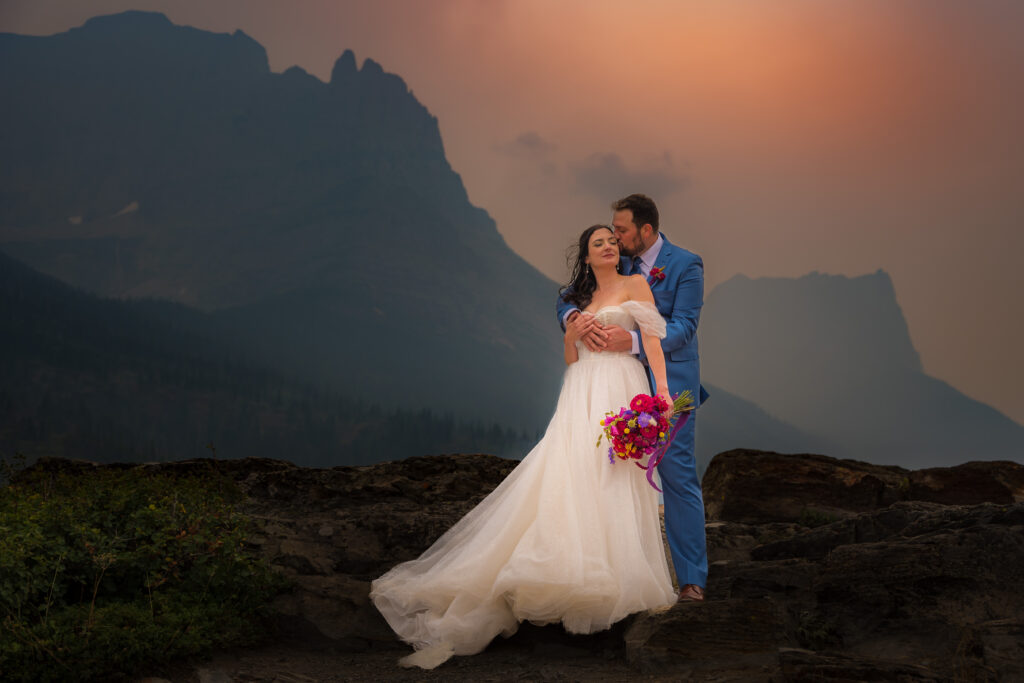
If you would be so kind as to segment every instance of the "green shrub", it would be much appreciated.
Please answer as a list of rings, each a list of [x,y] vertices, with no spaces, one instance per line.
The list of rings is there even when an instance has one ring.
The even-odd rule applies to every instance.
[[[796,634],[798,641],[802,647],[817,651],[841,645],[843,640],[836,623],[835,619],[803,610],[800,614],[796,629]]]
[[[270,600],[285,587],[284,581],[244,547],[249,520],[234,508],[242,496],[232,482],[218,475],[177,477],[138,469],[99,468],[78,473],[31,470],[14,477],[10,484],[0,489],[0,681],[65,681],[127,678],[141,670],[184,657],[204,655],[215,647],[253,642],[259,635],[259,625]]]
[[[813,528],[833,523],[839,519],[836,515],[805,507],[800,514],[797,523],[806,527]]]

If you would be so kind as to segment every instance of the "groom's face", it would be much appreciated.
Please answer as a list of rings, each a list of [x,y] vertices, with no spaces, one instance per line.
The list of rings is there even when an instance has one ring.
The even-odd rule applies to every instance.
[[[646,247],[639,228],[634,223],[632,210],[627,209],[614,212],[612,224],[615,234],[619,241],[620,248],[623,254],[629,256],[635,256],[644,252]]]

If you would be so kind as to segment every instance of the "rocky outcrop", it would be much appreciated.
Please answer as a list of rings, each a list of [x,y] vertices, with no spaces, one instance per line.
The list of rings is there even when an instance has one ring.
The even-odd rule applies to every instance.
[[[785,455],[753,451],[731,451],[715,457],[703,479],[711,566],[708,591],[712,599],[701,608],[729,612],[738,601],[762,600],[772,606],[774,632],[780,645],[764,670],[781,680],[1018,680],[1024,674],[1024,467],[1011,462],[974,462],[956,467],[913,471],[811,455]],[[671,661],[686,661],[692,657],[685,649],[677,649]]]
[[[705,480],[710,571],[707,601],[634,616],[609,631],[589,637],[569,636],[556,626],[525,626],[509,641],[498,639],[481,656],[456,658],[428,676],[458,680],[493,678],[495,670],[531,679],[618,680],[640,674],[652,680],[885,681],[1024,680],[1024,501],[1020,501],[1022,468],[1012,463],[970,463],[957,468],[910,471],[828,458],[734,450],[712,461]],[[373,466],[308,469],[277,460],[191,461],[145,466],[182,472],[218,471],[234,479],[249,496],[245,506],[258,525],[251,546],[295,583],[293,592],[278,598],[278,648],[288,641],[319,649],[319,670],[289,663],[291,673],[328,670],[351,680],[419,680],[425,676],[397,668],[395,660],[404,649],[368,601],[369,582],[396,563],[416,556],[505,477],[517,463],[482,454],[412,458]],[[274,657],[261,653],[216,660],[224,672],[247,672],[242,680],[274,680],[272,673],[253,674],[255,664],[283,656],[274,649]],[[42,461],[38,467],[94,467],[65,461]]]
[[[363,652],[373,646],[397,646],[394,635],[369,600],[370,581],[400,561],[416,557],[510,473],[516,462],[485,455],[455,455],[412,458],[368,467],[302,468],[284,462],[262,461],[258,471],[223,463],[250,497],[247,510],[257,520],[259,531],[250,538],[265,559],[294,581],[295,591],[278,598],[275,607],[282,616],[281,629],[286,635],[298,635],[307,642],[323,641],[334,649]]]
[[[770,532],[749,549],[750,559],[717,560],[712,569],[708,590],[715,599],[704,607],[737,600],[766,599],[774,608],[776,634],[784,645],[816,652],[815,657],[797,656],[795,665],[808,677],[825,676],[827,671],[842,671],[847,680],[863,680],[860,668],[886,668],[894,681],[903,666],[929,680],[945,680],[964,670],[980,680],[998,680],[1024,674],[1024,643],[1024,504],[952,506],[920,502],[898,502],[890,506],[814,528],[795,526],[774,541]],[[709,537],[722,533],[730,524],[709,529]],[[780,654],[776,664],[783,669],[787,659]]]
[[[718,454],[709,465],[702,482],[708,520],[761,524],[779,522],[823,523],[886,507],[898,501],[919,500],[951,505],[972,505],[987,502],[1006,504],[1024,501],[1024,465],[1009,461],[971,462],[954,467],[908,470],[901,467],[876,465],[852,460],[840,460],[820,455],[791,455],[739,449]]]

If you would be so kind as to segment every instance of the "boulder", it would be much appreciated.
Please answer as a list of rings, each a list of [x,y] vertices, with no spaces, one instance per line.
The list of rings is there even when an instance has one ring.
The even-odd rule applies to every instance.
[[[922,501],[951,505],[973,505],[987,502],[1005,504],[1024,501],[1024,465],[1008,461],[970,462],[955,467],[914,470],[810,454],[793,455],[743,449],[720,453],[710,461],[702,482],[705,509],[709,520],[756,524],[792,522],[813,526],[851,517],[859,513],[884,508],[898,501]]]
[[[882,466],[809,454],[793,455],[738,449],[716,455],[709,464],[702,482],[705,507],[708,519],[755,524],[778,522],[808,522],[829,521],[861,512],[880,508],[905,498],[907,471],[899,467]]]

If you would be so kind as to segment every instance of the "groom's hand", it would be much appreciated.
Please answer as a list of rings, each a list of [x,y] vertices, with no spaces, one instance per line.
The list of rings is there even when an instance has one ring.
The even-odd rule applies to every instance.
[[[585,333],[580,336],[580,340],[590,351],[595,352],[605,350],[606,343],[605,338],[607,335],[602,329],[603,326],[596,322],[590,329],[590,331]],[[592,313],[583,313],[577,310],[569,314],[566,318],[566,322],[569,326],[582,316],[586,318],[593,319]]]
[[[605,336],[605,344],[602,350],[607,351],[624,352],[628,352],[632,351],[632,335],[622,327],[614,325],[604,326],[601,331]]]
[[[584,344],[590,351],[597,352],[607,350],[607,333],[603,327],[598,323],[592,328],[590,332],[581,338]]]
[[[587,333],[579,338],[591,352],[610,351],[621,351],[630,352],[632,348],[632,335],[627,331],[619,326],[611,325],[606,326],[597,324]],[[578,315],[574,314],[568,317],[568,322],[573,322]]]

